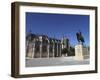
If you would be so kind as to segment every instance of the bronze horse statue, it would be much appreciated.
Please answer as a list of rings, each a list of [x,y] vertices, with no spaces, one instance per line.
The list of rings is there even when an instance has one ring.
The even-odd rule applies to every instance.
[[[85,43],[84,38],[81,33],[80,31],[76,33],[77,39],[77,40],[80,44],[81,41],[83,45],[84,41]]]

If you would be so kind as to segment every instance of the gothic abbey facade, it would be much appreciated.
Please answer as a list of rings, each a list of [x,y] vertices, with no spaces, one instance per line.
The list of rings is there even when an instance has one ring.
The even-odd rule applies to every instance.
[[[62,49],[67,48],[65,49],[70,49],[70,47],[69,40],[64,38],[63,38],[60,40],[55,38],[51,38],[46,35],[39,35],[31,33],[29,33],[26,37],[26,58],[44,58],[48,57],[53,58],[51,57],[56,57],[67,56],[62,54]]]

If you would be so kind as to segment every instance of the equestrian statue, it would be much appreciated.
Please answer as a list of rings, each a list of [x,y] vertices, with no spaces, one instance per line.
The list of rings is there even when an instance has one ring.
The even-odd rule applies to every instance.
[[[82,43],[83,44],[85,42],[84,37],[83,37],[81,32],[80,31],[76,33],[77,40],[79,44]]]

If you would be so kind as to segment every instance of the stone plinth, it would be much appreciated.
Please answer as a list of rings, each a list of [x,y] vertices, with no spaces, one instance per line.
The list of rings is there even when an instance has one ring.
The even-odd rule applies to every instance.
[[[89,52],[88,48],[83,46],[82,44],[79,44],[75,46],[75,59],[78,60],[83,60],[87,58],[89,58]]]

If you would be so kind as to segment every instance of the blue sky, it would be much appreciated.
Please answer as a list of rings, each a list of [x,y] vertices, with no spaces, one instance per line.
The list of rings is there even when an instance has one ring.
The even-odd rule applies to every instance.
[[[31,29],[32,33],[41,34],[48,35],[50,37],[54,37],[58,39],[60,39],[64,36],[69,39],[71,44],[74,45],[78,43],[77,40],[76,36],[76,32],[80,31],[79,30],[81,31],[83,36],[85,40],[85,44],[88,45],[89,45],[89,15],[80,15],[64,14],[58,14],[42,13],[36,13],[26,12],[26,34],[30,32]]]

